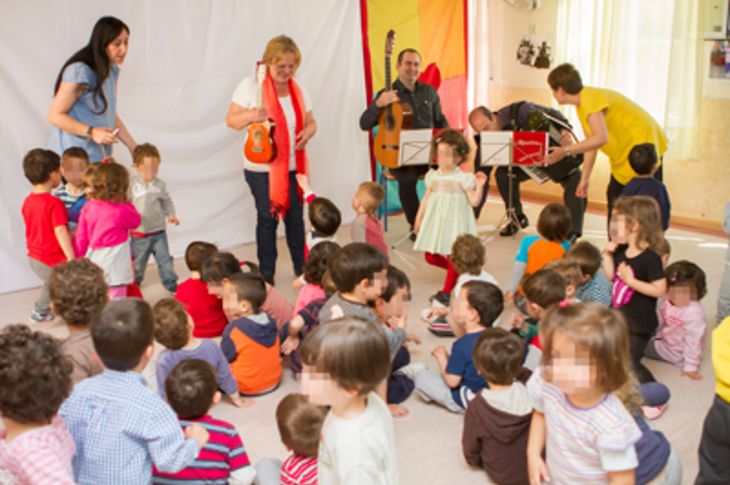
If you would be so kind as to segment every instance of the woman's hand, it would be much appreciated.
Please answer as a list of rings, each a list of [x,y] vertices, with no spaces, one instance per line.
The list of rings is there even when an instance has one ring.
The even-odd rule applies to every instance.
[[[585,174],[584,171],[577,187],[576,188],[575,193],[576,197],[581,198],[588,198],[588,191],[589,183],[588,178]]]
[[[261,123],[268,120],[268,114],[267,110],[263,107],[258,107],[260,108],[255,108],[251,110],[251,123]]]
[[[93,127],[91,130],[91,139],[95,142],[100,145],[106,145],[118,142],[117,133],[119,132],[108,127]]]
[[[313,135],[315,131],[308,126],[305,126],[296,136],[296,143],[295,150],[302,150],[306,145],[309,140]]]
[[[556,147],[548,147],[548,154],[543,161],[544,164],[549,166],[563,159],[566,155],[566,149],[560,145]]]

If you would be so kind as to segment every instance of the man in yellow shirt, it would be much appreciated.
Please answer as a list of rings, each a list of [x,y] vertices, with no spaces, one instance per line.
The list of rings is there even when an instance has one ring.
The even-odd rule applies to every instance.
[[[561,105],[570,104],[576,106],[577,113],[586,138],[580,142],[574,143],[567,138],[561,147],[552,147],[546,159],[547,164],[555,163],[568,155],[584,154],[582,178],[576,190],[576,196],[588,198],[588,181],[594,165],[596,155],[599,148],[611,161],[611,179],[606,191],[609,221],[615,200],[620,196],[624,186],[636,175],[629,164],[628,157],[629,153],[634,146],[641,143],[653,143],[660,158],[666,152],[667,142],[661,127],[643,108],[621,94],[609,89],[583,86],[579,72],[570,64],[565,63],[556,67],[548,74],[548,83],[552,89],[555,100]],[[654,176],[661,180],[662,172],[661,166]]]

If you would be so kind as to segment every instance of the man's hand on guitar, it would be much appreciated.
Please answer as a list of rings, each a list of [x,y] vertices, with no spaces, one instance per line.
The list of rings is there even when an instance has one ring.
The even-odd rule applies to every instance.
[[[379,95],[375,102],[377,107],[382,108],[391,104],[399,100],[398,96],[395,90],[391,90],[389,91],[385,91]]]

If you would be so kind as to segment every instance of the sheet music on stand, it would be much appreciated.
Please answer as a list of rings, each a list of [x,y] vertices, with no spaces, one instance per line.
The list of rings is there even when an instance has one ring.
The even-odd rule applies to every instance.
[[[506,166],[510,165],[513,152],[512,144],[513,140],[513,131],[485,131],[480,133],[480,149],[481,159],[477,161],[480,166]]]
[[[434,129],[424,129],[402,130],[400,134],[399,167],[407,166],[428,165],[432,163],[430,158],[431,152],[430,148]]]

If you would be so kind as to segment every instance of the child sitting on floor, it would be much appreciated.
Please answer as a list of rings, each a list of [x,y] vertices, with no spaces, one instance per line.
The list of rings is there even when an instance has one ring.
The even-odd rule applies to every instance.
[[[480,281],[471,281],[464,284],[458,297],[452,307],[450,316],[453,330],[457,337],[449,355],[444,346],[438,346],[431,352],[438,364],[438,372],[423,370],[415,375],[416,390],[423,400],[427,402],[434,401],[453,412],[463,413],[471,400],[486,384],[484,378],[478,374],[472,359],[475,344],[484,329],[494,326],[504,307],[503,295],[500,289],[493,284]]]
[[[99,374],[103,371],[103,366],[96,353],[91,336],[90,327],[91,323],[102,311],[108,300],[108,290],[101,268],[85,258],[62,263],[54,268],[49,279],[49,290],[53,312],[60,316],[68,328],[69,335],[61,344],[61,350],[73,363],[73,371],[71,375],[72,385],[86,378]]]
[[[223,287],[226,280],[235,274],[245,273],[259,275],[260,273],[257,265],[250,262],[241,262],[230,252],[217,252],[205,260],[201,272],[201,279],[206,283],[208,291],[211,295],[221,298],[223,293]],[[293,305],[274,287],[266,281],[266,297],[260,308],[276,321],[277,328],[281,328],[291,317]]]
[[[644,353],[647,357],[672,363],[682,369],[681,374],[695,380],[702,380],[702,375],[699,370],[705,347],[706,316],[700,300],[706,295],[706,277],[704,271],[694,263],[682,259],[666,267],[667,295],[659,301],[658,310],[659,325]]]
[[[326,271],[329,264],[340,251],[341,249],[337,243],[329,241],[323,241],[318,244],[310,251],[309,256],[302,269],[303,273],[302,276],[306,284],[300,288],[293,310],[293,314],[297,313],[308,304],[313,301],[325,297],[325,292],[322,286],[322,278]]]
[[[387,272],[388,262],[383,252],[373,245],[355,242],[345,246],[330,264],[330,275],[338,290],[325,304],[320,311],[320,321],[324,323],[344,317],[362,319],[372,323],[379,327],[380,321],[368,305],[380,296],[387,283]]]
[[[523,303],[521,296],[520,285],[530,275],[541,269],[551,261],[561,258],[571,248],[568,239],[571,229],[571,222],[569,210],[558,203],[550,203],[543,208],[539,216],[537,226],[538,235],[526,236],[521,242],[515,260],[512,276],[507,288],[505,298],[508,303],[514,299],[515,303],[521,307]],[[519,292],[516,299],[515,292]]]
[[[409,412],[407,408],[401,405],[413,392],[415,385],[413,380],[416,373],[425,368],[424,364],[419,362],[411,362],[411,355],[405,343],[412,342],[420,345],[421,341],[417,336],[406,332],[408,307],[411,299],[409,279],[403,271],[391,265],[387,271],[387,285],[380,296],[370,305],[381,322],[388,338],[392,359],[392,366],[385,389],[385,397],[391,414],[396,417],[406,416]]]
[[[475,366],[487,383],[487,387],[479,392],[470,403],[466,411],[462,436],[462,449],[466,462],[471,466],[483,468],[491,480],[502,485],[521,485],[528,482],[526,450],[533,408],[525,384],[531,373],[521,368],[523,345],[517,336],[501,328],[488,328],[482,332],[475,345],[473,356]]]
[[[274,391],[279,385],[282,373],[282,367],[279,355],[279,339],[275,322],[260,308],[266,297],[265,283],[261,275],[240,273],[232,275],[224,281],[223,300],[224,310],[231,320],[224,332],[221,342],[221,349],[230,364],[231,371],[237,382],[239,392],[245,396],[258,396]]]
[[[366,321],[353,319],[342,319],[317,327],[303,342],[301,356],[304,367],[301,381],[302,391],[312,405],[331,406],[322,427],[318,456],[318,482],[322,484],[371,484],[394,485],[399,484],[397,458],[392,420],[384,401],[374,390],[387,377],[391,364],[388,342],[383,330]]]
[[[72,364],[62,353],[58,341],[46,333],[32,332],[26,325],[8,325],[0,331],[0,410],[3,428],[0,432],[0,484],[75,484],[71,463],[75,453],[74,442],[63,420],[57,414],[59,407],[70,393]]]
[[[141,373],[151,359],[154,349],[153,335],[154,326],[151,308],[146,301],[129,298],[109,302],[100,315],[92,323],[91,330],[94,346],[105,367],[104,372],[78,383],[61,407],[60,413],[67,425],[76,445],[76,454],[73,460],[74,479],[79,483],[98,484],[125,483],[150,483],[152,479],[152,465],[165,472],[178,472],[193,462],[208,439],[208,432],[199,425],[193,424],[182,432],[174,412],[159,396],[148,388]],[[93,426],[89,426],[90,410],[93,410]]]
[[[241,399],[238,394],[238,387],[236,381],[233,377],[227,361],[220,348],[214,341],[207,339],[198,339],[192,335],[193,324],[190,316],[185,310],[182,304],[173,298],[167,298],[159,301],[154,305],[153,310],[155,340],[165,347],[158,356],[156,362],[156,374],[158,390],[161,397],[165,397],[165,384],[167,377],[180,361],[192,359],[199,359],[209,363],[216,372],[218,386],[228,395],[235,406],[239,407],[254,403],[249,400]]]
[[[447,294],[445,298],[437,296],[432,299],[432,307],[422,312],[422,318],[427,321],[429,331],[438,336],[454,336],[446,317],[448,309],[444,304],[448,305],[449,299],[457,297],[463,284],[469,281],[478,280],[498,285],[496,279],[483,269],[485,261],[485,249],[478,237],[470,234],[462,234],[455,241],[451,249],[450,261],[458,276],[450,298]]]
[[[201,269],[206,259],[217,252],[217,247],[211,243],[200,241],[194,241],[187,246],[185,254],[185,261],[190,273],[190,278],[177,285],[175,298],[184,305],[187,312],[194,321],[193,336],[200,338],[211,338],[220,336],[228,322],[223,310],[221,299],[209,293],[206,283],[201,280]]]
[[[553,261],[546,265],[544,269],[552,270],[559,274],[563,279],[565,286],[565,299],[572,302],[576,303],[580,301],[576,296],[577,290],[583,282],[583,275],[580,267],[578,263],[571,259],[564,257]]]
[[[277,459],[267,458],[259,461],[256,465],[257,475],[256,479],[258,485],[317,485],[317,458],[322,427],[326,414],[324,408],[309,403],[306,396],[292,393],[285,396],[276,407],[276,420],[280,436],[282,442],[291,453],[283,463]]]
[[[387,258],[388,254],[388,249],[384,239],[383,227],[376,214],[378,208],[382,202],[385,196],[385,192],[383,188],[380,184],[373,182],[362,182],[352,200],[352,206],[357,215],[351,224],[351,234],[353,242],[369,243],[380,249]]]
[[[180,361],[167,376],[164,383],[165,394],[170,405],[180,419],[180,426],[184,429],[193,424],[203,427],[209,434],[209,440],[202,448],[196,460],[186,468],[176,473],[166,473],[153,468],[153,483],[158,484],[213,483],[229,483],[239,485],[247,485],[253,483],[255,473],[236,428],[228,422],[213,418],[209,413],[211,407],[221,400],[216,373],[209,363],[203,360],[193,358]]]
[[[578,287],[575,296],[581,301],[596,301],[607,307],[611,307],[612,291],[612,286],[602,269],[602,256],[600,250],[594,245],[588,241],[582,240],[574,244],[567,253],[565,257],[577,262],[581,270],[582,276],[582,282]]]

